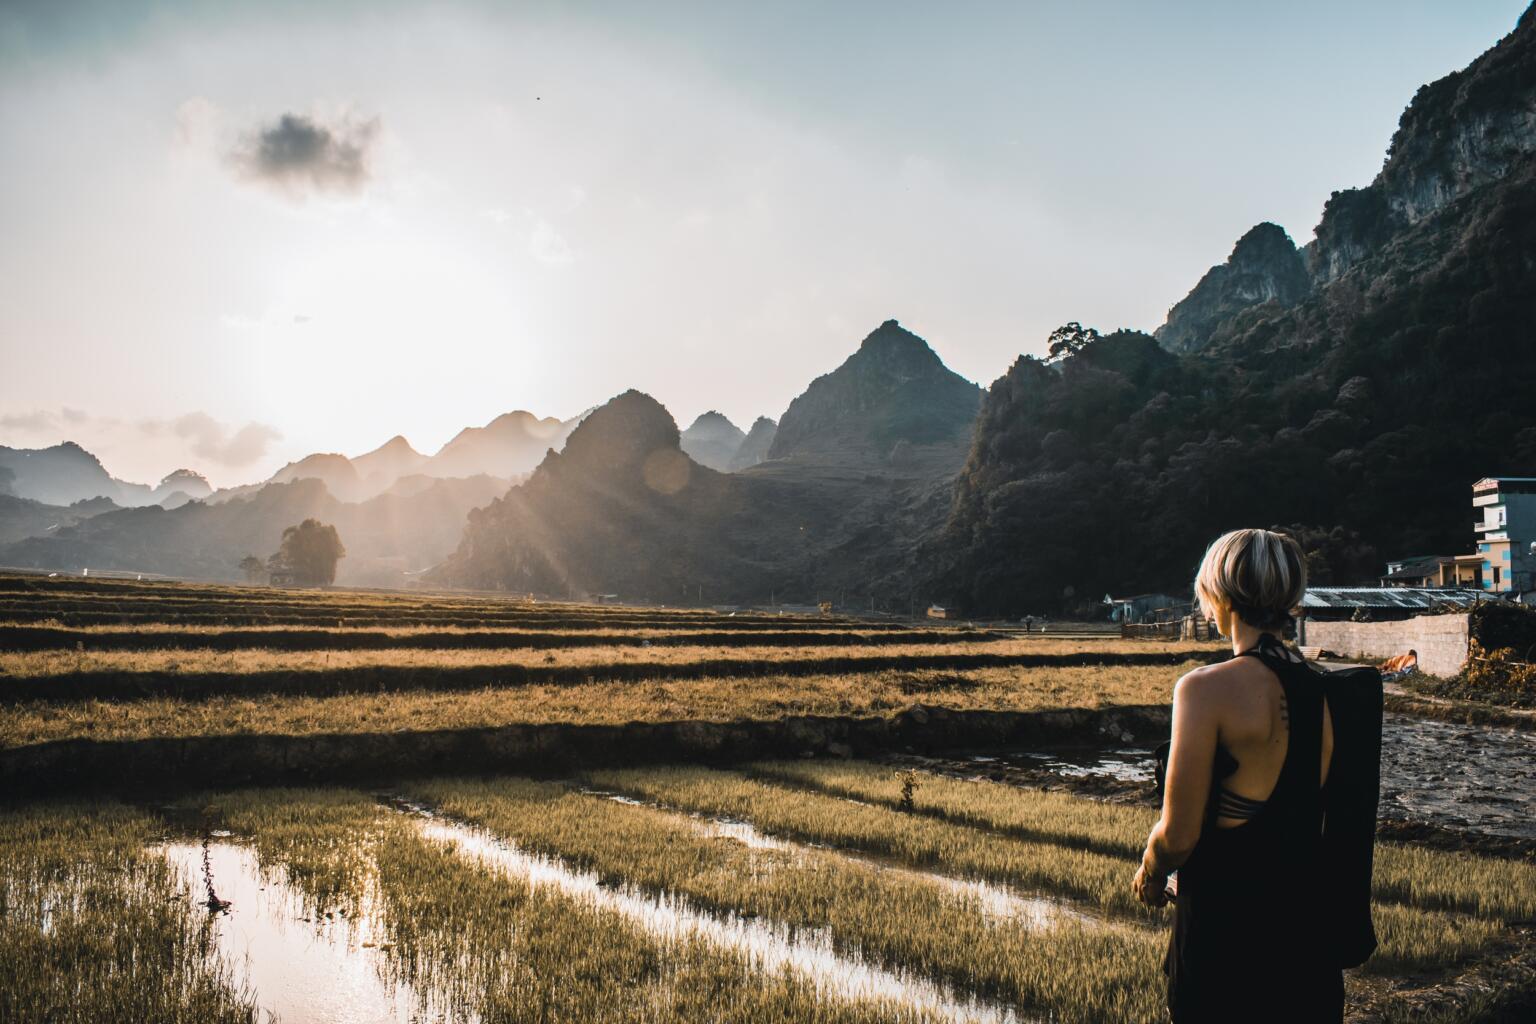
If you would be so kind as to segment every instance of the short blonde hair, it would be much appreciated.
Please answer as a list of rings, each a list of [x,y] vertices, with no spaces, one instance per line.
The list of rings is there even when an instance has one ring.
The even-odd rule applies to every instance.
[[[1290,623],[1292,612],[1300,603],[1306,588],[1305,558],[1299,544],[1290,536],[1262,529],[1241,529],[1226,533],[1210,545],[1203,558],[1195,580],[1195,594],[1207,618],[1214,618],[1217,607],[1228,608],[1250,626],[1264,630],[1282,629]]]

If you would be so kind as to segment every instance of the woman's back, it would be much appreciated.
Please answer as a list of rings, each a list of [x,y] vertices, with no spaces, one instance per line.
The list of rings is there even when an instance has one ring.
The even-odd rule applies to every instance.
[[[1192,853],[1179,871],[1174,931],[1166,964],[1170,982],[1170,1006],[1177,1020],[1301,1021],[1338,1019],[1342,1006],[1342,976],[1319,935],[1316,909],[1306,898],[1306,888],[1321,868],[1325,792],[1322,776],[1327,715],[1322,678],[1306,665],[1293,662],[1281,644],[1268,634],[1259,647],[1223,672],[1223,699],[1217,703],[1222,735],[1206,824]],[[1248,804],[1228,802],[1228,793]]]
[[[1266,633],[1259,648],[1206,670],[1219,679],[1220,686],[1218,742],[1238,766],[1221,780],[1224,790],[1252,804],[1264,804],[1276,786],[1289,750],[1290,713],[1285,688],[1276,670],[1283,661],[1301,665],[1299,656]],[[1317,785],[1326,786],[1333,745],[1333,730],[1325,695],[1320,717],[1322,738]],[[1217,815],[1217,827],[1240,827],[1246,818]]]

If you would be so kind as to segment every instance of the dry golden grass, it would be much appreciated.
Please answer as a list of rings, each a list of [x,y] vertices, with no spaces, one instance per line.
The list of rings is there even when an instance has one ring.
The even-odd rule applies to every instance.
[[[802,676],[711,677],[676,681],[585,683],[449,692],[416,691],[315,697],[267,696],[249,698],[219,697],[195,701],[156,698],[124,702],[30,702],[0,706],[0,748],[80,738],[102,741],[176,737],[264,734],[299,735],[444,730],[555,723],[617,725],[629,722],[761,720],[798,716],[884,716],[920,703],[929,707],[1027,712],[1055,709],[1167,703],[1176,677],[1194,664],[1166,668],[1124,667],[891,671]]]
[[[206,649],[141,651],[53,650],[0,654],[0,673],[13,678],[67,677],[76,674],[110,674],[176,673],[186,675],[232,675],[266,673],[310,673],[377,668],[444,671],[501,666],[551,667],[589,669],[598,675],[605,666],[633,663],[676,665],[704,661],[738,664],[746,671],[771,672],[774,661],[827,662],[841,666],[859,660],[962,658],[1022,659],[1055,655],[1030,639],[962,643],[824,646],[764,646],[705,645],[641,647],[608,646],[539,650],[521,648],[440,650],[407,648],[403,649],[327,651],[279,651],[264,649],[214,650]],[[1175,649],[1142,646],[1136,651],[1171,657],[1183,652]],[[1087,654],[1116,654],[1099,647],[1088,647]]]

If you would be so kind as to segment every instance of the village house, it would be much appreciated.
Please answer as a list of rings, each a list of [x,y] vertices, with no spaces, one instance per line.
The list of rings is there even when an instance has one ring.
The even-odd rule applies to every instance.
[[[1502,595],[1536,595],[1536,477],[1487,477],[1473,484],[1473,506],[1482,513],[1482,521],[1473,526],[1477,536],[1477,551],[1481,560],[1482,590]]]

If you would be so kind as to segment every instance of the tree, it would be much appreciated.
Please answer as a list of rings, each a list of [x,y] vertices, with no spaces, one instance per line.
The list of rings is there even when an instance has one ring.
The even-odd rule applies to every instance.
[[[1070,355],[1075,355],[1100,338],[1099,332],[1094,328],[1083,328],[1079,322],[1073,321],[1055,329],[1048,337],[1048,361],[1060,359]]]
[[[304,585],[328,585],[334,582],[337,563],[346,553],[335,527],[310,517],[298,525],[285,528],[279,550],[268,562],[269,569],[290,574],[295,582]]]
[[[247,581],[253,584],[261,582],[266,574],[266,565],[263,560],[252,554],[248,554],[239,562],[239,567],[245,574]]]

